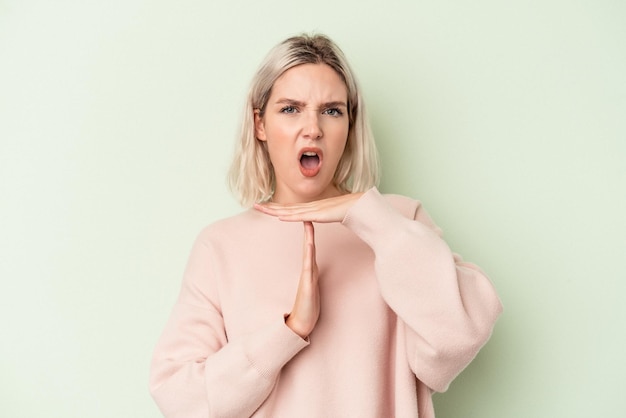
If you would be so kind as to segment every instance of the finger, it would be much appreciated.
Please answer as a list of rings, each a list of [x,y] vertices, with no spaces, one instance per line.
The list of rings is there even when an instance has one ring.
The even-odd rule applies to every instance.
[[[330,222],[330,221],[322,208],[314,208],[310,207],[304,208],[280,208],[254,207],[258,210],[271,216],[277,217],[280,221],[295,222]]]
[[[317,212],[319,210],[318,207],[312,205],[302,206],[286,206],[275,204],[272,205],[268,204],[255,204],[254,208],[259,211],[273,216],[280,217],[289,217],[291,221],[293,218],[298,216],[305,217],[309,214]]]
[[[275,215],[279,220],[287,222],[325,222],[325,217],[324,219],[323,213],[315,211],[317,212],[305,212],[291,213],[277,214]]]
[[[303,223],[305,231],[305,240],[307,243],[314,244],[314,228],[312,222],[305,221]]]
[[[302,266],[303,272],[310,272],[312,268],[312,249],[311,240],[310,223],[303,222],[304,231],[303,242],[303,262]]]
[[[314,232],[314,225],[310,222],[304,222],[304,234],[305,254],[303,262],[303,269],[313,276],[317,270],[316,259],[315,237]]]
[[[300,208],[304,208],[316,205],[325,200],[323,199],[321,200],[313,201],[297,203],[284,203],[272,202],[270,201],[261,203],[257,203],[257,205],[262,206],[269,208],[290,208],[295,209]]]
[[[264,203],[255,203],[254,207],[262,211],[271,212],[287,212],[294,211],[305,210],[318,205],[318,202],[311,202],[299,204],[284,204],[269,202]]]

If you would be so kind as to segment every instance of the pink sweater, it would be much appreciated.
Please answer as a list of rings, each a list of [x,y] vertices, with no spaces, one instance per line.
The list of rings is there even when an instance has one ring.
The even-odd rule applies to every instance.
[[[314,224],[322,308],[320,318],[307,342],[286,327],[283,316],[292,308],[301,270],[303,233],[302,223],[283,222],[252,209],[213,224],[201,232],[190,255],[179,297],[154,353],[150,381],[150,392],[166,417],[263,417],[280,418],[325,417],[358,418],[377,417],[433,418],[432,391],[445,391],[452,380],[468,365],[491,334],[494,323],[502,308],[492,284],[477,267],[452,254],[420,203],[400,196],[382,196],[372,188],[353,206],[341,224]]]

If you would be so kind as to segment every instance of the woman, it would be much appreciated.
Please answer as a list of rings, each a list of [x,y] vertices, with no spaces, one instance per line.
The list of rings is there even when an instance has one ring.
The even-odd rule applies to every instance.
[[[453,255],[419,202],[399,196],[382,196],[375,187],[378,176],[377,157],[358,86],[342,53],[332,41],[320,35],[289,38],[271,51],[254,78],[245,110],[241,139],[231,171],[231,184],[249,210],[203,229],[192,250],[177,303],[155,351],[151,369],[151,393],[166,417],[434,417],[431,392],[446,390],[451,381],[470,362],[489,337],[502,306],[490,282],[478,268]]]

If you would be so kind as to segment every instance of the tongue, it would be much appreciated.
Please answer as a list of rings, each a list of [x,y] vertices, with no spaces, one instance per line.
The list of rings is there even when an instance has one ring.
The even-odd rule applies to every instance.
[[[306,169],[312,169],[317,167],[319,163],[319,157],[317,156],[302,156],[301,161],[301,165]]]

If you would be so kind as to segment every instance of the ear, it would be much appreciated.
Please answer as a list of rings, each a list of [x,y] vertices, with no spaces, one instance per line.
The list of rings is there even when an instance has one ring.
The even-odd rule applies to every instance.
[[[266,141],[267,138],[265,132],[264,123],[262,118],[260,114],[260,109],[254,109],[254,118],[255,132],[255,136],[258,140],[262,141]]]

